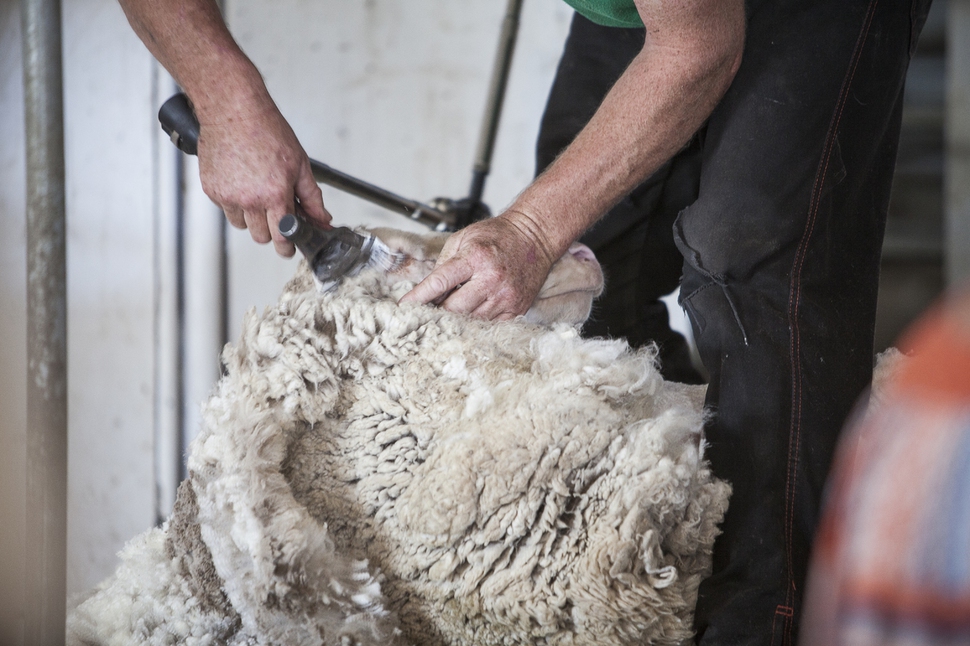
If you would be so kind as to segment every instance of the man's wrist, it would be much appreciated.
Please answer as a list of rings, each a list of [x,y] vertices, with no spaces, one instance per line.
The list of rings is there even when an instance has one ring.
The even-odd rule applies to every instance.
[[[544,218],[526,205],[516,202],[499,216],[504,219],[516,229],[534,245],[537,254],[541,255],[550,266],[563,254],[572,242],[572,240],[563,240],[561,227],[558,227],[556,222]]]
[[[206,126],[218,125],[238,119],[249,119],[276,107],[270,96],[260,73],[248,59],[220,62],[213,65],[211,69],[218,70],[218,78],[193,83],[185,88],[201,125]]]
[[[545,185],[544,178],[540,177],[515,200],[505,213],[514,218],[519,227],[525,229],[538,238],[546,251],[554,262],[560,258],[578,238],[582,236],[589,224],[577,213],[570,213],[564,208],[557,208],[555,200],[562,196],[555,193],[552,201],[540,199],[543,193],[547,193],[553,188]]]

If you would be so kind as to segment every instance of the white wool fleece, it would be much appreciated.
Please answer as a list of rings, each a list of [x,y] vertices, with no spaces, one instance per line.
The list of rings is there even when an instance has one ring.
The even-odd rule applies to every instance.
[[[235,623],[223,643],[281,644],[680,644],[689,640],[698,583],[709,572],[712,544],[727,504],[729,486],[713,478],[702,456],[702,411],[693,391],[661,381],[652,350],[633,351],[621,341],[582,340],[571,327],[542,328],[521,322],[491,323],[424,306],[395,304],[410,285],[388,286],[377,273],[364,273],[329,294],[319,294],[303,267],[274,308],[246,316],[240,341],[222,354],[227,371],[205,409],[203,430],[191,449],[189,482],[199,504],[194,516]],[[118,625],[98,617],[98,602],[123,583],[121,571],[77,611],[92,645],[101,626]],[[157,613],[166,607],[167,588],[144,586],[145,601],[130,613]],[[135,636],[128,643],[164,643],[153,636]],[[130,550],[162,548],[133,543]]]

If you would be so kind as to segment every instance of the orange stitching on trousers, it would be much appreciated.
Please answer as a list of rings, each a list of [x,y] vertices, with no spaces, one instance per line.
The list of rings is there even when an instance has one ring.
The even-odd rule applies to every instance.
[[[824,182],[842,115],[848,96],[848,89],[852,83],[873,18],[878,0],[871,0],[840,93],[835,115],[824,145],[820,171],[815,180],[806,227],[794,260],[789,298],[790,344],[790,362],[792,374],[792,407],[790,421],[788,470],[786,476],[786,515],[784,527],[789,585],[786,595],[787,601],[794,602],[793,594],[795,589],[792,541],[794,521],[796,475],[799,459],[800,428],[802,401],[802,390],[801,375],[798,369],[800,349],[800,330],[798,324],[798,308],[801,284],[800,279],[821,200],[821,188]],[[791,632],[794,622],[788,622],[784,642],[791,644],[792,640]],[[780,610],[787,610],[790,614],[783,616],[790,617],[794,614],[793,607],[779,605],[776,609],[776,618]]]
[[[783,624],[783,633],[781,636],[782,645],[791,643],[790,633],[794,611],[793,607],[789,606],[777,605],[772,622],[772,646],[775,646],[776,624],[779,616],[784,617]]]

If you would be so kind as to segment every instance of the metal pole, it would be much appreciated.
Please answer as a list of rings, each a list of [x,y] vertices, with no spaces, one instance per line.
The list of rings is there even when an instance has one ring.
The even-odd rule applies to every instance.
[[[948,7],[946,48],[947,52],[947,92],[945,125],[946,143],[944,237],[945,273],[947,284],[951,287],[966,285],[970,280],[970,0],[950,0]]]
[[[27,386],[27,502],[25,566],[25,644],[32,645],[64,644],[66,601],[67,401],[64,141],[61,47],[61,13],[59,0],[21,0],[24,70],[27,188],[28,359]]]
[[[477,149],[469,198],[471,202],[480,202],[486,177],[490,171],[490,164],[514,50],[523,0],[508,0],[500,34],[500,39],[490,84],[488,97]]]
[[[346,174],[316,160],[310,159],[311,169],[317,182],[329,185],[395,212],[402,214],[431,228],[435,228],[451,225],[453,219],[450,215],[435,208],[401,196]]]

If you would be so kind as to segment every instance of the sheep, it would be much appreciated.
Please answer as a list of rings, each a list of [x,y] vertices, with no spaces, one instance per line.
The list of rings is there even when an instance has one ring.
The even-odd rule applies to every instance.
[[[633,350],[622,340],[582,339],[576,330],[602,286],[602,273],[588,252],[576,247],[560,263],[527,316],[497,324],[423,305],[398,305],[396,301],[430,270],[443,239],[379,231],[382,240],[413,258],[394,273],[365,272],[322,294],[303,263],[274,308],[246,315],[240,340],[223,351],[224,374],[204,408],[202,428],[189,454],[189,474],[167,523],[133,539],[120,554],[122,564],[68,618],[68,644],[406,644],[439,645],[532,644],[565,645],[679,644],[689,641],[698,584],[710,571],[712,545],[728,503],[730,486],[712,475],[703,457],[703,389],[664,382],[657,371],[655,348]]]

